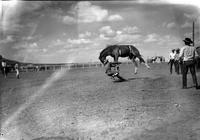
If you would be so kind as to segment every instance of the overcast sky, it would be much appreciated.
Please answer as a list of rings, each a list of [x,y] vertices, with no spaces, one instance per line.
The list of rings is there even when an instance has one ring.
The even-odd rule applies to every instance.
[[[174,5],[166,3],[142,3],[146,0],[136,2],[132,1],[125,1],[121,2],[113,1],[82,1],[78,2],[68,1],[55,2],[49,1],[18,1],[17,0],[0,2],[1,7],[0,12],[1,16],[0,29],[0,53],[3,57],[24,62],[43,63],[54,63],[77,62],[93,62],[98,61],[99,52],[109,44],[131,44],[138,48],[145,59],[156,55],[161,55],[168,58],[169,53],[172,48],[180,48],[183,44],[182,40],[186,37],[192,37],[192,21],[195,20],[196,24],[195,28],[196,41],[199,42],[199,8],[194,6],[186,5]]]

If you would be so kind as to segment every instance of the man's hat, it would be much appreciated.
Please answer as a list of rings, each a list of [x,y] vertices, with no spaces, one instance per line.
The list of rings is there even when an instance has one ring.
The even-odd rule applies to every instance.
[[[192,44],[193,42],[190,38],[186,38],[183,40],[186,44],[186,42]]]

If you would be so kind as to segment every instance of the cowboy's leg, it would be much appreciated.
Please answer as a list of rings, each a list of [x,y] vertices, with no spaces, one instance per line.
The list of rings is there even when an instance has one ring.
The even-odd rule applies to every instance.
[[[183,65],[184,64],[180,63],[180,71],[182,75],[183,71],[182,73],[183,70]]]
[[[176,69],[175,59],[173,62],[174,68],[174,72]]]
[[[3,74],[5,77],[5,67],[1,68],[3,69]]]
[[[1,67],[2,76],[3,75],[4,75],[3,71],[3,67]]]
[[[18,78],[20,78],[19,73],[19,68],[18,71]]]
[[[198,86],[197,77],[196,76],[195,65],[194,64],[190,66],[190,71],[192,76],[193,82],[197,88]]]
[[[172,71],[174,62],[172,59],[170,62],[170,72],[172,75]]]
[[[175,64],[175,71],[178,75],[179,73],[179,65],[178,61],[175,61],[174,66]]]
[[[4,77],[4,68],[3,67],[1,68],[2,74]]]
[[[16,76],[19,80],[19,71],[20,70],[16,69]]]
[[[175,60],[173,60],[172,63],[172,72],[173,70],[173,65],[174,67],[174,72],[175,70]]]
[[[118,61],[118,54],[116,54],[114,58],[114,62],[117,63]],[[119,72],[119,65],[116,65],[115,67],[115,71]]]
[[[170,62],[170,72],[172,75],[172,60],[170,60],[169,64]]]
[[[179,66],[179,62],[177,60],[177,74],[179,74],[179,68],[180,70]]]
[[[187,77],[188,67],[184,62],[183,67],[182,80],[183,83],[182,84],[183,88],[186,88],[187,86]]]
[[[176,60],[174,64],[175,66],[175,71],[177,74],[177,65]]]
[[[8,75],[9,69],[10,68],[6,67],[6,77]]]
[[[119,65],[116,65],[115,67],[115,71],[118,72],[119,72]]]
[[[177,72],[177,67],[176,60],[174,64],[175,68],[175,72]]]
[[[113,75],[114,73],[110,71],[110,72],[105,73],[108,74],[106,75],[112,78],[110,79],[114,79]]]
[[[111,76],[115,73],[112,71],[110,71],[106,73],[108,76]]]
[[[6,66],[5,68],[4,66],[4,76],[6,79],[7,75]]]
[[[183,72],[183,62],[184,61],[180,60],[179,63],[181,71],[182,74]]]

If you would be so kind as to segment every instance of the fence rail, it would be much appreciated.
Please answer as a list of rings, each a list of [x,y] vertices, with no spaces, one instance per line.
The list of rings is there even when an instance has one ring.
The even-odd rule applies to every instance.
[[[51,70],[53,71],[63,69],[74,69],[83,68],[81,69],[88,68],[94,68],[103,67],[103,64],[99,63],[74,63],[72,64],[37,64],[27,65],[29,66],[25,65],[21,65],[20,67],[20,71],[23,72],[30,72],[45,71],[51,71]],[[131,62],[122,62],[122,64],[131,64]],[[13,67],[10,71],[10,72],[14,71],[14,69]]]

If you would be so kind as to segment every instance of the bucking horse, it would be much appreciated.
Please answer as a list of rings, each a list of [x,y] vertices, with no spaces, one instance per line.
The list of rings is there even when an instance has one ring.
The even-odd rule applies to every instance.
[[[135,74],[137,74],[138,65],[136,61],[136,58],[138,58],[140,62],[140,63],[144,63],[147,68],[149,69],[150,67],[147,63],[142,57],[138,49],[132,45],[107,45],[107,47],[100,52],[99,59],[101,62],[102,63],[105,65],[106,60],[107,61],[106,57],[109,56],[111,56],[114,60],[115,63],[118,63],[118,58],[121,57],[127,57],[132,61],[135,66]]]

